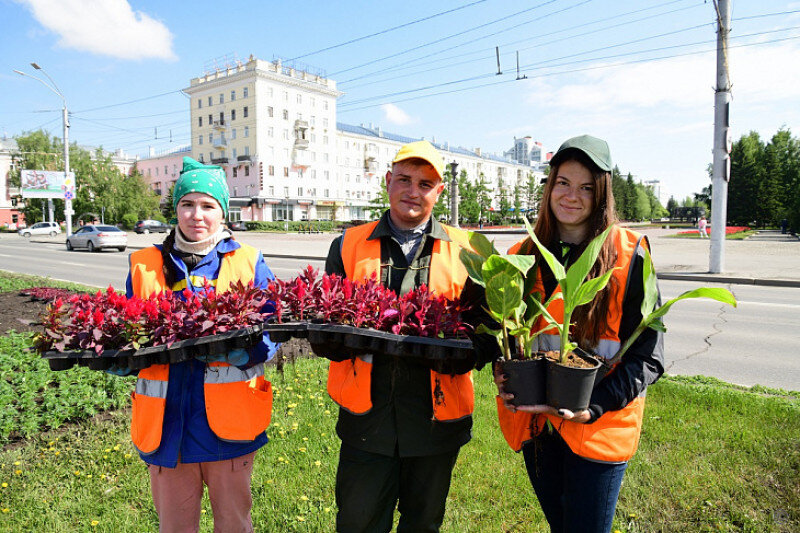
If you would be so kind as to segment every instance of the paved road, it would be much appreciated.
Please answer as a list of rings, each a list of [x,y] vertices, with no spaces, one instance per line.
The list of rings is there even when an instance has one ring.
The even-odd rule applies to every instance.
[[[689,375],[708,375],[742,385],[762,385],[800,391],[800,263],[800,242],[777,238],[773,235],[762,240],[748,241],[728,241],[728,258],[736,270],[725,275],[740,280],[772,281],[780,286],[771,286],[736,283],[716,283],[732,290],[740,304],[736,309],[713,302],[701,300],[680,302],[667,317],[666,354],[668,373]],[[112,251],[93,254],[65,251],[63,238],[45,238],[29,243],[16,235],[0,235],[0,269],[38,274],[102,287],[112,285],[122,289],[127,271],[127,253]],[[660,272],[662,295],[667,299],[701,285],[712,285],[724,277],[705,275],[701,262],[707,262],[708,242],[665,238],[663,229],[650,234],[656,265]],[[293,277],[306,263],[319,268],[335,234],[297,235],[237,233],[237,238],[258,247],[267,257],[268,264],[279,278]],[[131,235],[130,247],[144,246],[163,240],[163,235]],[[494,236],[498,248],[506,247],[519,239],[521,235],[499,234]],[[702,283],[687,277],[686,272],[702,277]],[[665,279],[673,272],[678,279]]]

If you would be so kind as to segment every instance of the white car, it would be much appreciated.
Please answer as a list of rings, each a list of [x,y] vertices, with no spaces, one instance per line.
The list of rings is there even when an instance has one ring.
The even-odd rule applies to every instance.
[[[38,222],[29,227],[18,230],[18,234],[25,238],[29,238],[33,235],[48,235],[53,237],[62,232],[59,224],[55,222]]]
[[[104,248],[115,248],[123,252],[127,246],[127,233],[114,226],[106,225],[86,225],[76,230],[71,236],[67,237],[66,242],[67,250],[72,250],[78,248],[85,248],[90,252],[98,251]]]

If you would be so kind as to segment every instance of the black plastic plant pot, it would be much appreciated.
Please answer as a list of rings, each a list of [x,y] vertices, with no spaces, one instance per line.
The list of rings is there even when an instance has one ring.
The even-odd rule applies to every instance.
[[[504,385],[505,392],[515,394],[510,403],[516,406],[525,405],[538,405],[545,404],[547,399],[546,388],[547,367],[544,357],[540,356],[529,360],[502,360],[501,365],[502,372],[508,377]]]
[[[547,404],[557,409],[567,409],[574,412],[582,410],[588,407],[600,363],[598,359],[576,348],[575,354],[586,362],[591,363],[592,367],[575,367],[564,365],[550,359],[546,359],[547,375],[546,379],[547,387]]]

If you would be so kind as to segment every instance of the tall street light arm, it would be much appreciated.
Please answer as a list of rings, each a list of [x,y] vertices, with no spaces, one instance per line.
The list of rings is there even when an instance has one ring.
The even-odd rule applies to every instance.
[[[68,111],[66,99],[55,82],[43,68],[33,61],[30,65],[35,69],[42,72],[50,82],[50,84],[40,78],[15,69],[14,72],[20,75],[31,78],[39,82],[61,98],[63,103],[62,117],[63,125],[64,174],[65,183],[69,176],[69,139],[68,137],[69,123]],[[68,188],[65,192],[65,210],[66,234],[68,238],[72,233],[72,192]]]

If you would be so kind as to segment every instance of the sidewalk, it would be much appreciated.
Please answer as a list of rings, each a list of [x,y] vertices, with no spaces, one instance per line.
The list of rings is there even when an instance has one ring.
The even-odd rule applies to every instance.
[[[746,240],[725,240],[723,261],[724,272],[720,274],[709,274],[710,240],[676,238],[668,237],[676,233],[675,229],[648,229],[641,230],[650,240],[653,259],[660,279],[695,281],[716,283],[752,284],[788,287],[800,287],[800,241],[796,236],[780,234],[777,230],[762,231]],[[235,232],[236,239],[260,249],[265,257],[306,259],[310,261],[324,261],[331,243],[339,235],[331,233],[318,234]],[[526,235],[519,232],[499,232],[487,232],[487,236],[494,242],[497,249],[503,251]],[[139,235],[129,231],[129,249],[141,248],[163,241],[164,234]],[[63,234],[54,238],[44,237],[30,239],[35,242],[64,244],[66,238]],[[3,234],[3,238],[22,238],[14,234]]]

